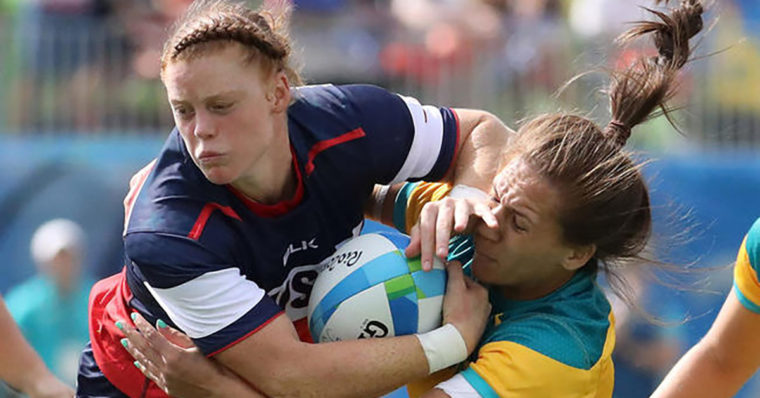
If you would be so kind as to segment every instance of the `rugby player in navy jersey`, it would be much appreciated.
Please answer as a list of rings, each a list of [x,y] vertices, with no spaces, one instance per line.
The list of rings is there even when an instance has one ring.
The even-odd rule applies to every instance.
[[[496,117],[481,111],[421,106],[417,101],[371,86],[298,86],[299,80],[288,64],[290,46],[278,19],[230,2],[197,0],[170,35],[161,58],[161,73],[176,124],[157,158],[133,177],[125,203],[125,266],[122,272],[96,284],[90,298],[90,343],[81,356],[78,396],[120,397],[165,396],[164,392],[142,374],[123,345],[124,331],[131,328],[131,314],[138,313],[154,324],[160,319],[184,332],[203,353],[270,396],[369,396],[383,393],[437,369],[460,361],[474,348],[485,325],[489,306],[484,288],[471,284],[450,292],[445,326],[425,335],[321,345],[311,344],[305,321],[306,307],[318,264],[347,239],[358,233],[374,185],[417,179],[440,180],[482,188],[489,185],[509,131]]]

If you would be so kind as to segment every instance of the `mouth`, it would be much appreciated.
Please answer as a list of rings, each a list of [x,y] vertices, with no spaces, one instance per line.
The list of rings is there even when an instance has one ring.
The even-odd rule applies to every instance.
[[[477,245],[476,245],[474,253],[477,256],[483,258],[488,261],[493,262],[497,261],[491,256],[485,253],[484,253],[482,249],[477,247]]]
[[[197,158],[198,162],[201,163],[208,163],[212,162],[217,161],[222,158],[224,154],[218,152],[208,151],[204,151],[200,153],[200,154]]]

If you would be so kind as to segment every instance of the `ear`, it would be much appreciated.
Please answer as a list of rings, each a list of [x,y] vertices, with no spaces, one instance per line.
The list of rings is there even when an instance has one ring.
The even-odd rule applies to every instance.
[[[562,267],[569,271],[575,271],[582,267],[592,258],[596,251],[596,247],[593,243],[589,245],[579,246],[571,248],[565,258],[562,260]]]
[[[271,101],[272,107],[272,111],[275,113],[280,113],[285,112],[290,104],[291,98],[289,83],[287,76],[284,72],[280,71],[275,73],[274,81],[270,93],[266,98]]]

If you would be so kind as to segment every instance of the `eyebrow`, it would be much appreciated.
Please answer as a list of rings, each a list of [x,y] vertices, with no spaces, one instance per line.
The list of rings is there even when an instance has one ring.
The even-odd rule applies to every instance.
[[[492,182],[492,190],[496,198],[500,201],[501,195],[500,195],[495,183]]]
[[[525,219],[526,220],[532,224],[536,224],[536,221],[525,213],[517,209],[513,206],[508,206],[510,210],[518,216]],[[502,196],[497,189],[495,183],[492,183],[492,189],[494,193],[495,197],[500,204],[501,204],[501,196]],[[535,211],[531,210],[531,212],[535,213]]]
[[[243,91],[238,89],[234,89],[230,90],[211,95],[202,99],[204,101],[210,101],[217,100],[223,97],[230,96],[237,96]],[[188,101],[177,99],[170,99],[169,102],[173,105],[177,105],[184,104],[188,103]]]

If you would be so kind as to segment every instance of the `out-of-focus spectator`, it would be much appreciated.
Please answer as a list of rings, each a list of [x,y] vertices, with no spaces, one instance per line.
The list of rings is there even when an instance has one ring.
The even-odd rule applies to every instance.
[[[381,61],[384,69],[389,75],[408,77],[433,85],[441,83],[445,71],[468,67],[472,64],[477,53],[484,50],[485,45],[498,37],[502,30],[500,9],[483,1],[457,0],[391,0],[389,9],[402,30],[408,34],[390,39],[381,55]]]
[[[21,84],[16,93],[16,108],[8,114],[15,117],[14,124],[32,126],[31,130],[42,130],[70,118],[77,129],[90,127],[97,122],[92,110],[104,105],[92,101],[93,93],[109,83],[111,76],[104,76],[103,66],[115,54],[121,54],[127,51],[124,40],[113,33],[118,27],[112,24],[112,10],[117,3],[130,0],[30,0],[19,3],[19,13],[15,31],[17,45],[20,51],[22,70]]]
[[[88,294],[93,281],[83,273],[82,266],[85,248],[85,236],[80,226],[70,220],[62,219],[54,219],[43,224],[37,229],[32,238],[30,247],[32,257],[38,269],[38,274],[10,290],[6,297],[7,306],[26,338],[43,359],[46,364],[59,378],[73,385],[76,379],[78,354],[88,340],[87,316]]]

